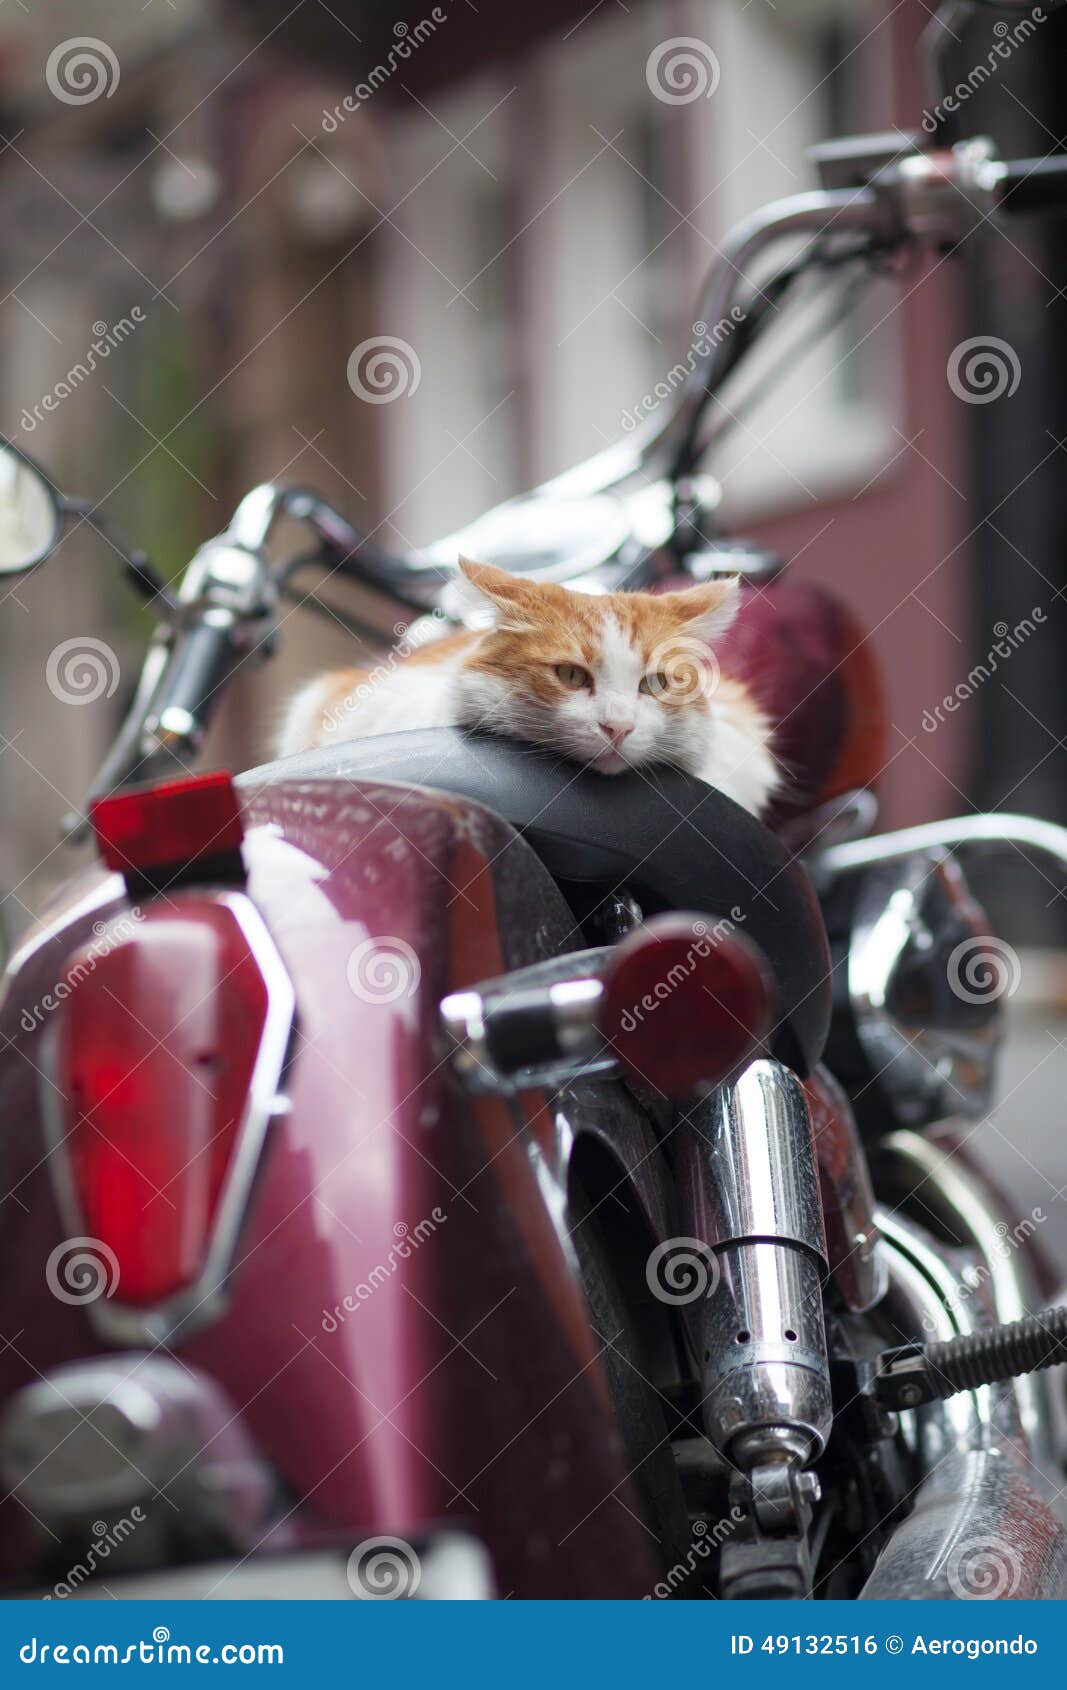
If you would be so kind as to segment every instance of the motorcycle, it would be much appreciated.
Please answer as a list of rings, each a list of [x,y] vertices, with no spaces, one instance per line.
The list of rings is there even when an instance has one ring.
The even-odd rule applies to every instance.
[[[964,877],[968,855],[1007,848],[1067,866],[1067,830],[1029,817],[980,816],[875,834],[884,703],[860,627],[828,593],[788,578],[779,559],[719,534],[715,483],[698,469],[716,434],[715,398],[802,279],[866,276],[908,250],[955,245],[978,219],[1067,206],[1067,159],[1006,162],[982,139],[931,149],[895,134],[819,149],[822,188],[770,206],[733,233],[709,277],[701,317],[737,330],[707,343],[666,418],[418,555],[387,554],[307,487],[257,486],[188,566],[176,597],[112,527],[132,582],[161,613],[128,717],[71,832],[92,836],[97,865],[72,879],[11,955],[0,1001],[5,1224],[0,1236],[0,1574],[7,1594],[141,1596],[536,1597],[1055,1597],[1067,1575],[1062,1427],[1045,1369],[1064,1358],[1067,1312],[1041,1308],[1059,1289],[1029,1235],[1002,1249],[1005,1205],[968,1134],[989,1105],[1001,1020],[994,943]],[[461,620],[452,571],[458,553],[587,591],[663,588],[740,573],[746,596],[723,657],[770,712],[792,780],[766,823],[677,771],[606,779],[488,734],[412,731],[301,754],[237,775],[189,772],[226,681],[274,644],[285,599],[317,605],[297,573],[353,578],[406,616],[405,642],[435,638]],[[87,512],[12,444],[0,450],[0,572],[43,566],[70,520]],[[307,551],[277,555],[281,518],[311,536]]]

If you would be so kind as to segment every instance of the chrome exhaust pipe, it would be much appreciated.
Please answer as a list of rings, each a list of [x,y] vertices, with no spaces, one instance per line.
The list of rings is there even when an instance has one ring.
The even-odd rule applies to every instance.
[[[702,1362],[704,1419],[711,1444],[747,1473],[769,1461],[804,1468],[822,1452],[831,1428],[832,1406],[822,1295],[827,1256],[812,1122],[804,1091],[795,1075],[778,1063],[761,1058],[691,1114],[682,1145],[684,1201],[694,1236],[708,1243],[715,1265],[714,1282],[695,1319],[695,1340]]]
[[[951,1450],[924,1480],[915,1497],[913,1510],[895,1531],[859,1596],[866,1600],[1053,1600],[1063,1597],[1067,1580],[1067,1537],[1062,1523],[1027,1475],[1027,1462],[1004,1437],[990,1449]]]

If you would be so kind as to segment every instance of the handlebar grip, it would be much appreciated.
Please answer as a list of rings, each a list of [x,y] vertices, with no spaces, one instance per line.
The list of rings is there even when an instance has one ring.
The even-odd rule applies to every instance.
[[[129,782],[146,783],[187,772],[186,758],[196,752],[212,714],[213,699],[241,654],[235,621],[229,610],[209,610],[206,616],[186,626],[145,699],[136,700],[91,787],[89,800],[104,797]],[[88,836],[85,817],[72,814],[64,818],[61,835],[71,843],[80,843]]]
[[[228,676],[239,654],[234,617],[227,611],[213,610],[188,627],[180,637],[156,693],[148,726],[160,735],[161,741],[176,749],[196,750],[212,712],[214,697]]]
[[[1067,213],[1067,153],[1057,153],[1049,157],[1014,161],[1006,163],[999,187],[999,211],[1015,215]]]

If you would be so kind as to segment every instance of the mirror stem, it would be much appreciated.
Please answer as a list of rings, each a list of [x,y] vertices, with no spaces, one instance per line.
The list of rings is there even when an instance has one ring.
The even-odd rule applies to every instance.
[[[138,548],[131,548],[118,527],[104,511],[92,505],[90,501],[67,497],[61,501],[61,508],[65,514],[83,519],[114,547],[122,559],[128,579],[148,602],[158,600],[166,617],[170,617],[176,609],[176,602],[169,589],[145,552]]]

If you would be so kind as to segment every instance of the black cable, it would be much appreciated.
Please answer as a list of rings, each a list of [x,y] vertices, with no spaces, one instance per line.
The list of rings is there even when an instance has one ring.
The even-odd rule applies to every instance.
[[[825,246],[823,237],[819,237],[804,253],[758,287],[747,305],[743,306],[743,320],[728,344],[724,367],[719,375],[714,389],[705,388],[695,411],[688,437],[680,452],[672,473],[675,479],[693,472],[705,449],[698,441],[702,423],[709,407],[719,391],[765,329],[772,312],[777,314],[782,301],[795,284],[806,275],[816,270],[831,271],[859,261],[873,265],[879,259],[879,252],[866,236],[859,242],[849,242],[831,251]]]

